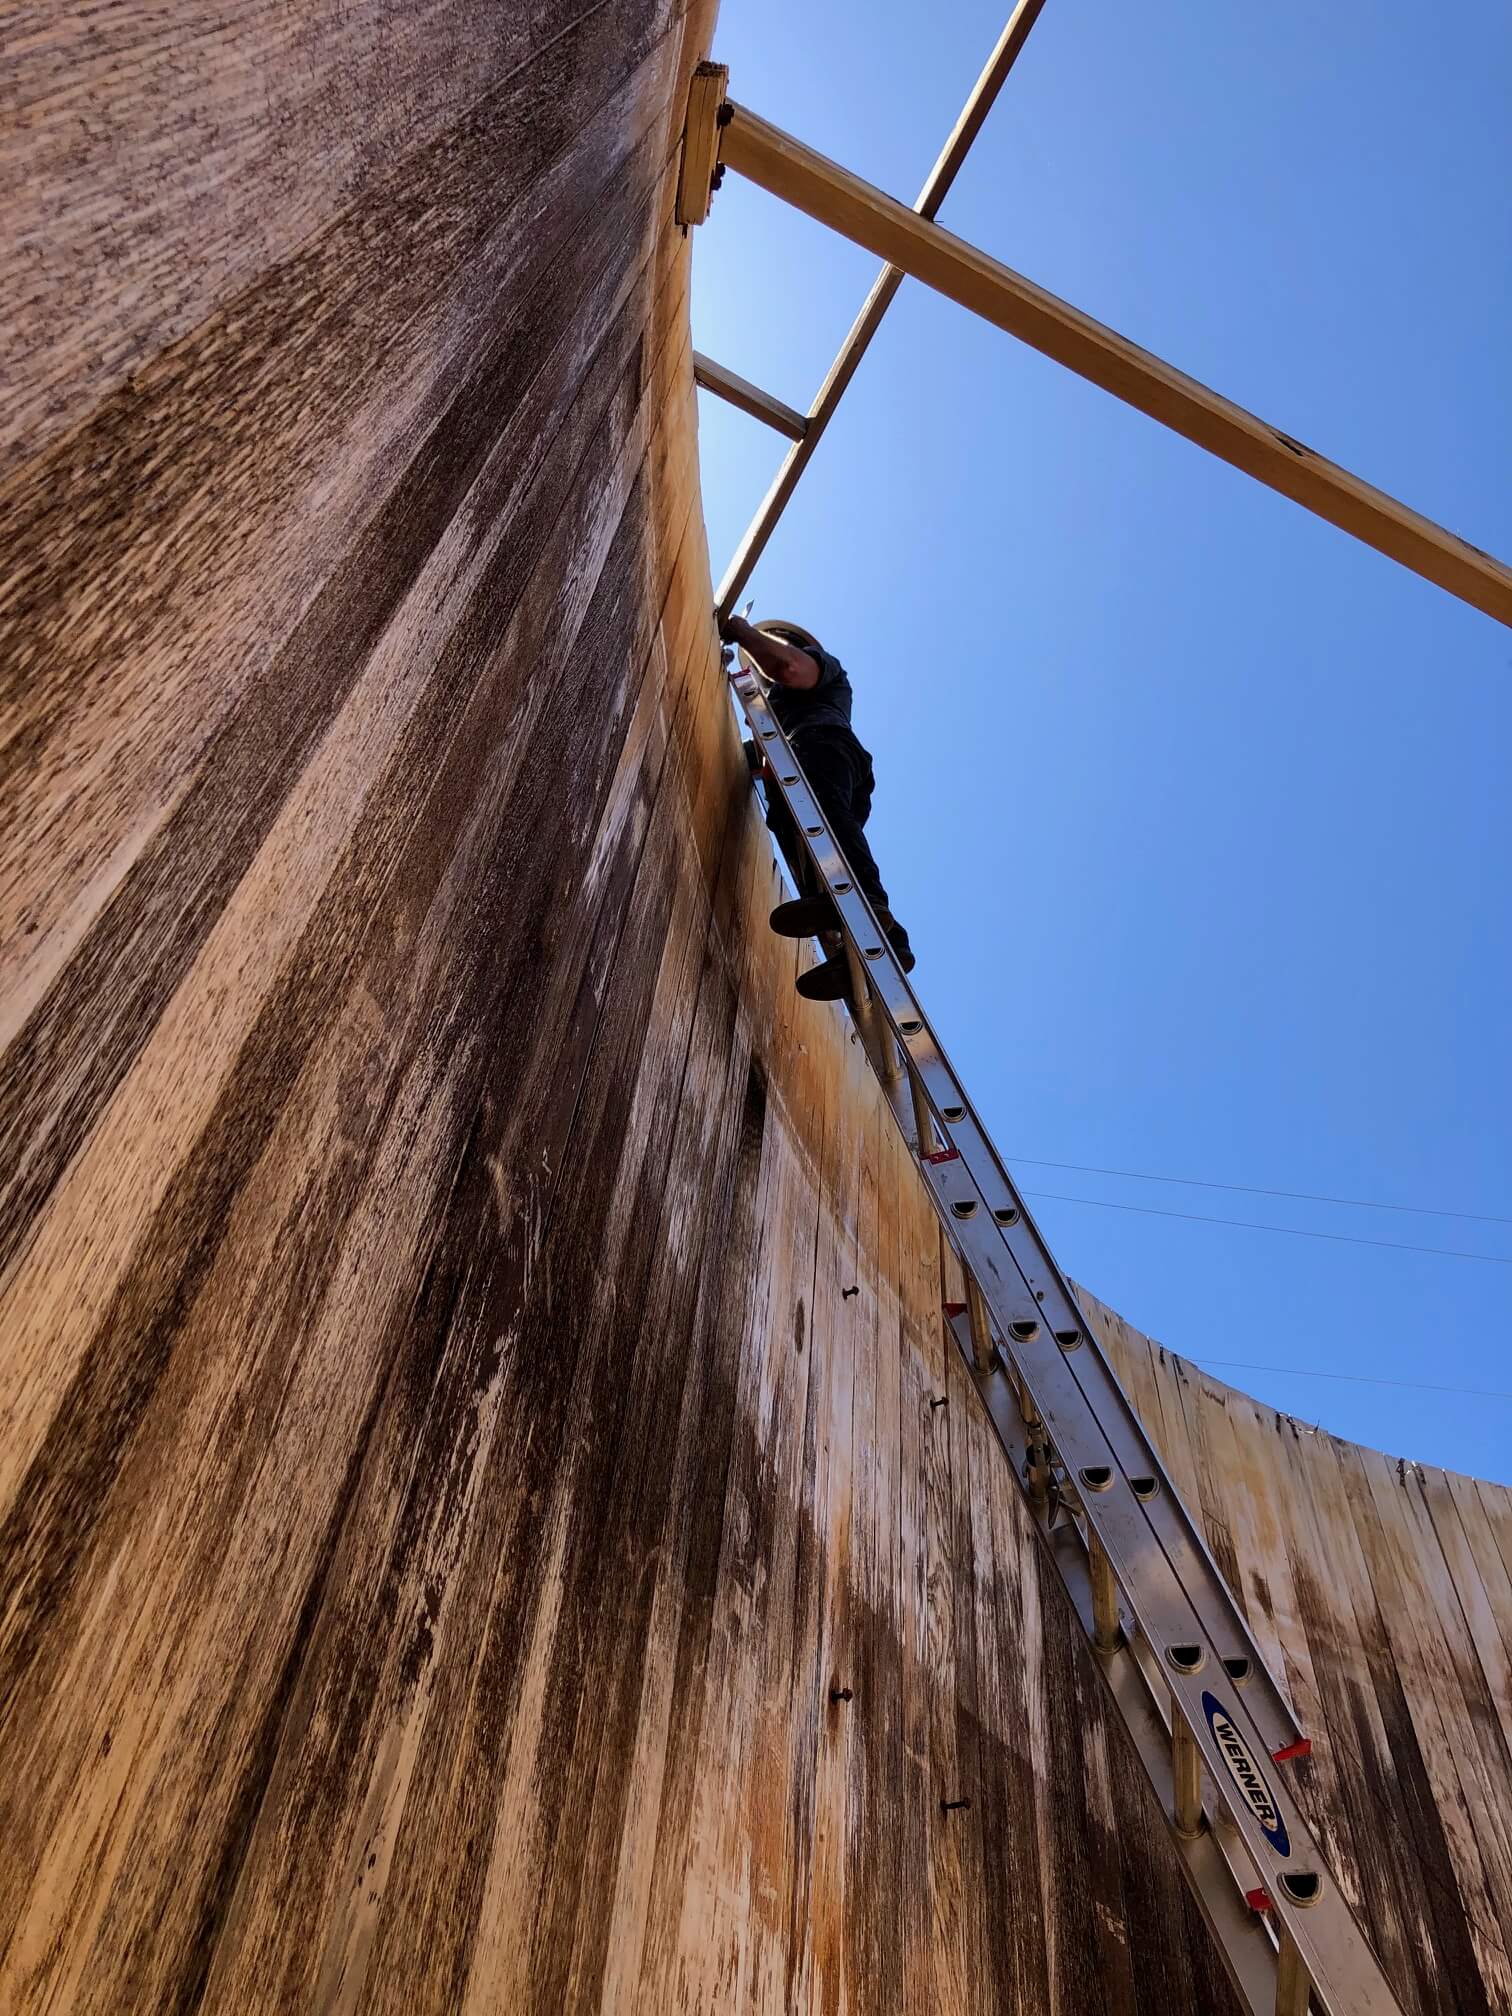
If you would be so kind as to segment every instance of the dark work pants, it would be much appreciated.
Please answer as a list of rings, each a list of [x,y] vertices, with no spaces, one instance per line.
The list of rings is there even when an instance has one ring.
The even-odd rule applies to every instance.
[[[910,950],[907,934],[891,913],[887,894],[863,830],[870,813],[875,782],[871,760],[856,738],[843,730],[815,727],[794,737],[793,746],[803,770],[857,883],[897,950]],[[800,839],[794,828],[780,795],[773,786],[767,797],[767,823],[794,872],[801,893],[815,893],[816,883]]]

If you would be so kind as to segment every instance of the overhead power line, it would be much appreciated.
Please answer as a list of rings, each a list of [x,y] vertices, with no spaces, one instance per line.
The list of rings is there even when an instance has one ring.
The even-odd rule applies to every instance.
[[[1446,1249],[1309,1229],[1269,1225],[1264,1223],[1105,1200],[1086,1198],[1039,1190],[1025,1190],[1024,1195],[1055,1201],[1147,1215],[1156,1215],[1187,1221],[1249,1229],[1266,1233],[1395,1250],[1454,1259],[1512,1266],[1512,1255],[1500,1255],[1455,1249]]]
[[[1512,1400],[1512,1391],[1471,1388],[1389,1378],[1373,1375],[1360,1375],[1296,1367],[1280,1367],[1244,1361],[1233,1361],[1197,1356],[1189,1361],[1202,1365],[1261,1371],[1271,1373],[1431,1391],[1466,1396]]]
[[[1010,1154],[1008,1162],[1145,1181],[1225,1191],[1234,1193],[1412,1214],[1454,1218],[1480,1223],[1512,1225],[1512,1217],[1406,1204],[1222,1182],[1208,1179],[1194,1179],[1091,1165],[1083,1165]]]

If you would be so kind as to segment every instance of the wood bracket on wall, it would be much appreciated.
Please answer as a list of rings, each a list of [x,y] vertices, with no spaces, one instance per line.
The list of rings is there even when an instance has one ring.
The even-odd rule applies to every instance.
[[[676,200],[676,222],[683,226],[702,224],[709,214],[718,159],[721,124],[719,114],[727,96],[728,67],[705,61],[696,66],[690,85]]]

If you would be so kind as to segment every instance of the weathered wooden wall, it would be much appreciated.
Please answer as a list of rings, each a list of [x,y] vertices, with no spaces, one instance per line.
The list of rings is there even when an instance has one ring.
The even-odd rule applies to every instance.
[[[35,2011],[997,2011],[1224,2016],[1231,2006],[1158,1824],[944,1337],[937,1233],[840,1015],[796,1000],[793,947],[761,928],[776,885],[718,670],[696,476],[685,242],[670,224],[680,94],[712,28],[706,0],[194,7],[12,15],[4,198],[13,256],[0,414],[0,774],[0,2009]],[[1302,1782],[1415,2012],[1507,2009],[1509,1494],[1410,1471],[1277,1423],[1111,1323],[1113,1345],[1324,1748]]]
[[[1380,1454],[1283,1416],[1168,1353],[1088,1296],[1084,1301],[1186,1500],[1199,1514],[1210,1545],[1314,1747],[1313,1759],[1295,1768],[1300,1800],[1406,2008],[1416,2011],[1512,2011],[1512,1490]]]

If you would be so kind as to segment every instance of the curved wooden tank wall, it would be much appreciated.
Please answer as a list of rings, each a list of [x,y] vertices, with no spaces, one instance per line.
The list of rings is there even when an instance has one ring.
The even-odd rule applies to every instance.
[[[58,14],[12,54],[11,217],[23,254],[5,355],[0,1041],[0,2009],[35,2011],[897,2011],[1215,2012],[1231,2005],[1149,1805],[944,1338],[937,1232],[838,1014],[796,1001],[794,951],[760,925],[776,886],[718,671],[696,478],[685,243],[669,218],[678,107],[712,23],[702,3],[360,4]],[[1507,1492],[1409,1469],[1301,1430],[1183,1368],[1102,1312],[1111,1345],[1321,1746],[1298,1780],[1414,2011],[1510,2008],[1512,1505]]]
[[[1296,1768],[1298,1796],[1407,2008],[1422,2011],[1512,2011],[1512,1490],[1364,1449],[1264,1406],[1162,1349],[1084,1292],[1084,1303],[1189,1505],[1199,1513],[1212,1550],[1314,1745],[1313,1760]]]

